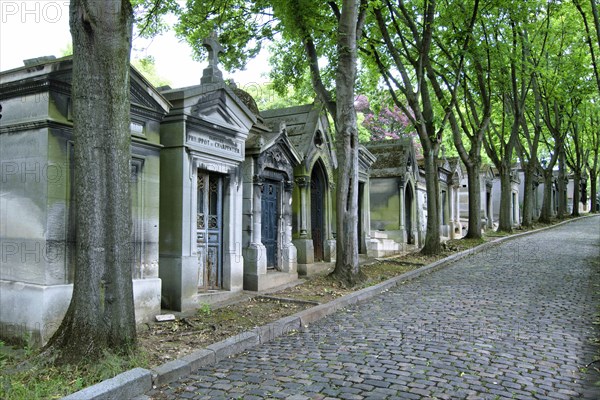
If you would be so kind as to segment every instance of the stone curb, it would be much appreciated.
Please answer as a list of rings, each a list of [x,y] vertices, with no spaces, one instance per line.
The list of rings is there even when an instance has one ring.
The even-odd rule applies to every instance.
[[[152,369],[135,368],[63,398],[63,400],[114,399],[131,399],[143,395],[155,386],[167,384],[187,375],[201,367],[215,365],[222,360],[294,331],[306,331],[310,324],[344,308],[369,299],[396,286],[438,270],[456,261],[498,245],[506,241],[557,227],[577,220],[597,216],[591,215],[563,221],[554,225],[495,239],[475,247],[452,255],[417,269],[389,279],[385,281],[338,298],[330,302],[318,305],[289,316],[213,344],[179,359],[173,360]]]
[[[141,368],[134,368],[118,375],[112,378],[99,383],[72,394],[63,398],[63,400],[114,400],[129,399],[144,393],[152,389],[152,375],[151,371]]]

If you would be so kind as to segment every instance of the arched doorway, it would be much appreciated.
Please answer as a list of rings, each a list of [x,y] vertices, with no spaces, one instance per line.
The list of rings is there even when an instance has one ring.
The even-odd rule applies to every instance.
[[[413,234],[414,228],[413,224],[414,218],[414,194],[413,189],[410,183],[406,185],[405,191],[404,206],[405,211],[404,215],[405,219],[404,223],[406,232],[407,244],[415,244],[415,239]]]
[[[314,260],[315,262],[324,260],[325,219],[325,204],[324,200],[325,196],[326,180],[323,168],[320,162],[318,162],[314,165],[311,177],[311,230],[314,252]]]

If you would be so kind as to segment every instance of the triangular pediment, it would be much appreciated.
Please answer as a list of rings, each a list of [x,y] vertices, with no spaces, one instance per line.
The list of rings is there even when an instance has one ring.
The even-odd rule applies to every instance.
[[[244,105],[234,94],[224,88],[209,92],[200,94],[190,107],[189,110],[190,115],[197,118],[211,123],[217,126],[240,132],[248,132],[252,125],[256,121],[256,117],[248,111]]]
[[[286,131],[290,142],[303,159],[309,159],[316,153],[325,149],[335,164],[335,154],[328,120],[322,105],[318,103],[304,105],[265,111],[261,113],[266,123],[274,129],[284,123],[286,127]]]
[[[481,167],[480,171],[483,178],[490,181],[494,180],[495,176],[494,170],[492,168],[489,164],[486,164]]]
[[[372,168],[371,175],[379,177],[388,176],[403,176],[407,174],[416,178],[417,174],[418,168],[414,143],[411,138],[401,138],[399,139],[394,139],[377,141],[373,141],[366,143],[366,147],[372,154],[375,158]]]
[[[146,81],[133,76],[133,73],[130,82],[130,104],[142,107],[163,115],[167,114],[171,107],[170,103],[161,95],[156,90],[151,84]]]

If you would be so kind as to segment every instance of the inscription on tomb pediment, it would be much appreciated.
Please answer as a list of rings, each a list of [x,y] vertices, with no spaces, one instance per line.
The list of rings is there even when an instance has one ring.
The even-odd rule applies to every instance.
[[[211,153],[217,153],[230,156],[231,157],[238,158],[243,155],[242,143],[231,139],[221,138],[214,136],[193,132],[188,132],[186,136],[186,142],[187,144]]]

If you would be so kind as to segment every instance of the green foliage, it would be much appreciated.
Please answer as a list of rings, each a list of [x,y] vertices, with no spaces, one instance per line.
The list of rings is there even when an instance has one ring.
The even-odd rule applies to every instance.
[[[62,57],[71,56],[73,53],[73,47],[72,43],[67,43],[60,51],[61,54],[59,55]]]
[[[156,73],[155,59],[151,56],[140,58],[136,58],[131,61],[131,64],[151,83],[156,87],[164,86],[170,84],[170,81],[158,75],[157,71]]]
[[[208,303],[202,303],[198,309],[198,311],[197,309],[198,315],[203,315],[207,316],[211,314],[212,312],[212,308],[210,304]]]
[[[280,41],[273,44],[270,48],[271,57],[269,61],[272,68],[269,77],[271,79],[274,90],[281,96],[286,95],[290,88],[305,93],[308,89],[312,90],[312,86],[310,86],[310,78],[307,72],[308,64],[305,56],[303,47],[298,43]]]
[[[270,14],[270,2],[263,0],[250,2],[239,0],[234,1],[226,0],[189,0],[184,8],[179,9],[177,13],[179,20],[175,27],[175,31],[179,37],[185,39],[193,49],[197,59],[205,59],[205,50],[202,45],[202,41],[213,31],[218,33],[220,41],[224,48],[224,52],[221,59],[226,69],[230,71],[243,68],[248,60],[256,56],[260,51],[264,42],[272,39],[278,29],[278,24],[272,18]]]
[[[166,31],[171,27],[166,17],[177,15],[181,12],[180,0],[130,0],[134,10],[135,25],[141,37],[152,37],[160,34]]]
[[[357,116],[357,121],[358,133],[359,141],[362,143],[366,143],[370,141],[371,139],[371,134],[369,130],[364,126],[365,116],[366,115],[362,113],[358,113]]]
[[[283,87],[283,94],[280,94],[273,83],[253,83],[247,85],[241,86],[240,89],[244,90],[250,94],[254,99],[260,111],[295,106],[301,104],[313,103],[314,99],[314,93],[309,91],[306,95],[304,91],[295,90],[292,86]]]

